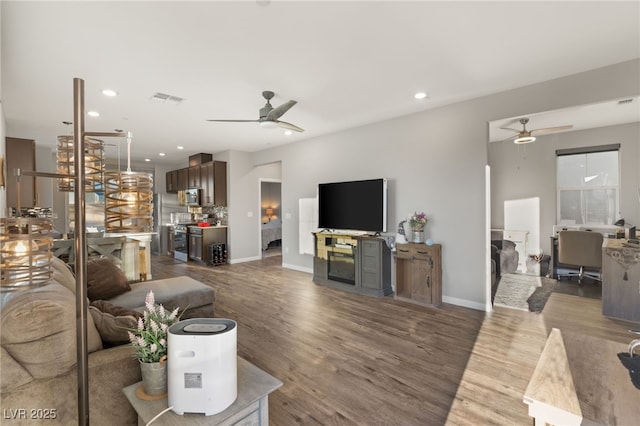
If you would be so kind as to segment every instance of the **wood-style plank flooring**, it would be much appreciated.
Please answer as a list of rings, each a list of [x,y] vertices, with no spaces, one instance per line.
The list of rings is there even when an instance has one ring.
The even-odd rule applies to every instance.
[[[216,291],[215,316],[234,319],[238,324],[238,354],[281,380],[285,384],[268,398],[271,425],[528,425],[532,424],[522,397],[551,327],[556,327],[627,343],[633,338],[626,330],[640,325],[603,318],[599,300],[553,293],[541,315],[499,307],[491,314],[446,304],[439,308],[429,308],[393,300],[393,296],[377,298],[347,293],[314,284],[310,274],[282,268],[279,255],[248,263],[208,267],[178,262],[169,257],[152,258],[153,279],[186,275],[212,286]]]

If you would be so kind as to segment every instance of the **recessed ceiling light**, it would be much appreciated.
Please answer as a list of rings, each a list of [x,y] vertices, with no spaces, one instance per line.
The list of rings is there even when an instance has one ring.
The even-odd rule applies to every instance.
[[[423,99],[427,98],[427,94],[424,92],[417,92],[414,96],[415,99]]]
[[[287,130],[283,133],[287,136],[293,135],[292,134],[293,132],[291,130]]]
[[[145,158],[144,160],[145,162],[149,162],[152,161],[148,158]]]
[[[98,117],[101,115],[98,112],[94,111],[91,111],[87,112],[88,115],[92,117]]]
[[[167,155],[163,152],[161,152],[160,151],[159,156],[162,156],[160,157]]]
[[[109,97],[113,97],[118,95],[119,94],[115,91],[110,89],[104,89],[102,92],[102,94]]]
[[[178,151],[179,150],[183,150],[185,148],[182,146],[177,146]]]

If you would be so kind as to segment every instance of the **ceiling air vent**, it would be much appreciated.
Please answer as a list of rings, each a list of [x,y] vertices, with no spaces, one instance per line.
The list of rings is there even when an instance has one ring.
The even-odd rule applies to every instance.
[[[178,105],[184,101],[184,98],[179,97],[159,92],[155,92],[150,98],[151,101],[162,103],[170,103],[176,105]]]
[[[629,98],[629,99],[620,100],[618,101],[618,105],[622,105],[627,104],[633,102],[633,98]]]

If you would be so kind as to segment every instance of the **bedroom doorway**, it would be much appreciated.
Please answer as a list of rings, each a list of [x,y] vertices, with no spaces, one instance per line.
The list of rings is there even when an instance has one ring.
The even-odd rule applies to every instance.
[[[264,258],[282,255],[282,222],[281,189],[281,181],[276,179],[261,179],[260,186],[260,201],[261,223],[260,243],[262,251],[262,258]]]

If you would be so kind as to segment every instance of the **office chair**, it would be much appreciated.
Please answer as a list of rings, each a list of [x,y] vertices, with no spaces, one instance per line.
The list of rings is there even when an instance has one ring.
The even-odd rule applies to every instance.
[[[578,285],[582,285],[582,280],[585,276],[601,282],[602,254],[603,236],[600,232],[584,231],[561,231],[558,236],[558,263],[573,266],[579,268],[579,272],[568,272],[565,274],[558,274],[559,280],[562,276],[578,276]],[[585,271],[584,268],[593,268],[598,271]]]

